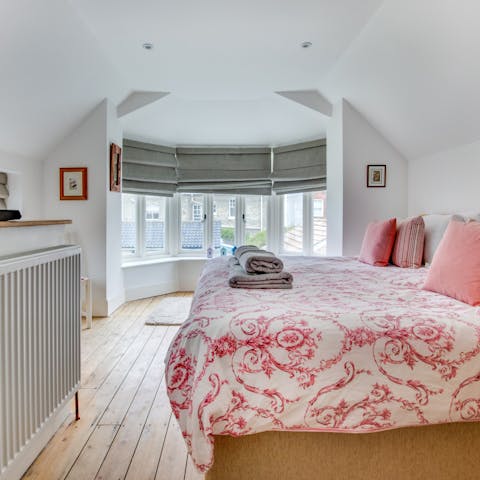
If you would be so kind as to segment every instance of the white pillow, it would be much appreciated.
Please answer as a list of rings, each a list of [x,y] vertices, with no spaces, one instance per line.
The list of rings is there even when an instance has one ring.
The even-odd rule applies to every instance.
[[[425,239],[423,259],[425,264],[429,264],[432,262],[433,256],[453,215],[451,214],[433,214],[429,215],[424,215],[423,217],[425,225]]]

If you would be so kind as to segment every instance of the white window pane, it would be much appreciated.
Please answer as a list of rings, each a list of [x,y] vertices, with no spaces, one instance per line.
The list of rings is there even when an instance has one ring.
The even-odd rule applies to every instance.
[[[121,240],[122,251],[127,254],[135,254],[137,250],[136,240],[137,236],[137,223],[136,219],[137,203],[137,196],[130,194],[122,194],[122,217]]]
[[[313,200],[313,253],[320,255],[326,255],[327,228],[326,213],[327,191],[312,192]]]
[[[249,195],[244,197],[245,201],[245,243],[249,245],[255,245],[260,248],[266,248],[267,242],[267,206],[268,198],[264,196],[254,195]]]
[[[181,195],[181,249],[189,251],[200,251],[204,249],[204,224],[203,220],[204,214],[204,194],[191,194],[185,193]]]
[[[145,229],[144,233],[145,249],[146,252],[161,252],[165,250],[166,226],[166,197],[149,196],[145,196]]]
[[[216,251],[220,251],[223,246],[227,249],[227,253],[231,253],[232,248],[235,244],[235,229],[236,207],[236,196],[219,194],[215,194],[213,197],[213,209],[214,213],[213,224],[213,246]]]
[[[230,198],[229,201],[229,217],[231,218],[235,218],[236,214],[236,199],[234,198]]]
[[[303,193],[296,193],[292,194],[283,195],[283,250],[289,252],[302,252],[303,248]]]
[[[193,203],[192,206],[192,220],[196,222],[198,222],[202,220],[202,205],[198,203]]]

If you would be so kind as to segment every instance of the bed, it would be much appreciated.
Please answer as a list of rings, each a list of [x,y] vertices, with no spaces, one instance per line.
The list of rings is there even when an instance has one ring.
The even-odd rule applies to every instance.
[[[199,281],[189,317],[172,342],[166,361],[168,395],[194,463],[209,479],[296,478],[372,478],[373,472],[392,478],[478,478],[480,438],[480,394],[480,309],[422,289],[426,269],[402,269],[392,266],[382,268],[369,266],[351,258],[285,257],[285,268],[295,276],[293,290],[241,290],[228,288],[228,262],[224,257],[207,262]]]

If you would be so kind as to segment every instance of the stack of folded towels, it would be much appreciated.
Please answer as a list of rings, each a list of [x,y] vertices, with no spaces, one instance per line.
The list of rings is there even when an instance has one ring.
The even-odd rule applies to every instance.
[[[229,285],[233,288],[262,289],[292,289],[293,276],[290,273],[283,271],[283,262],[272,253],[261,249],[255,246],[246,245],[237,248],[233,256],[230,260],[230,266],[231,270],[229,278]]]

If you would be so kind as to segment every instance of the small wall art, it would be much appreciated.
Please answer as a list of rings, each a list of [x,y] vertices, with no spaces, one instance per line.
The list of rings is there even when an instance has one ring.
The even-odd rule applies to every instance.
[[[88,175],[87,167],[70,167],[68,168],[60,168],[60,200],[88,200]]]
[[[367,165],[367,187],[371,188],[372,187],[386,187],[386,165]]]

